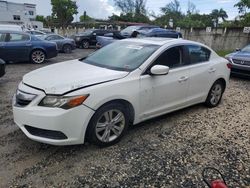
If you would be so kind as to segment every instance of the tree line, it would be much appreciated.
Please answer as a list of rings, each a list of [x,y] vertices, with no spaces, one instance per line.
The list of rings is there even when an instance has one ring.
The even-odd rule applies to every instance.
[[[179,0],[174,0],[164,6],[160,8],[160,14],[156,15],[154,12],[147,10],[146,5],[146,0],[114,0],[115,7],[119,9],[121,13],[118,15],[113,14],[105,21],[113,22],[117,21],[145,23],[158,25],[164,27],[173,27],[171,28],[180,27],[184,28],[197,27],[209,27],[207,26],[216,27],[235,27],[250,26],[250,14],[248,10],[250,9],[250,0],[240,0],[237,4],[233,5],[238,8],[238,16],[233,20],[228,20],[228,15],[226,11],[221,8],[212,10],[210,14],[200,14],[200,11],[196,8],[195,4],[188,0],[188,6],[187,12],[182,12]],[[36,21],[42,21],[46,27],[54,26],[58,26],[64,28],[71,24],[74,19],[74,15],[78,15],[78,8],[76,2],[71,0],[51,0],[52,10],[52,15],[45,17],[41,15],[37,15]],[[83,13],[80,17],[80,22],[90,22],[96,20],[88,16],[86,11],[83,11]]]

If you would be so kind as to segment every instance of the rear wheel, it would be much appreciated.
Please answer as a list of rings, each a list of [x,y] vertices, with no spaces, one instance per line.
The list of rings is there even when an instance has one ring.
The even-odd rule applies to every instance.
[[[45,53],[41,50],[34,50],[33,52],[32,50],[31,57],[31,62],[38,64],[44,63],[46,57]]]
[[[88,49],[90,45],[88,41],[84,41],[82,42],[82,46],[84,49]]]
[[[208,95],[206,100],[205,103],[207,106],[211,108],[214,107],[218,106],[219,102],[220,103],[224,90],[224,84],[220,81],[216,81],[211,88]]]
[[[68,44],[65,44],[63,47],[63,52],[66,53],[71,53],[72,51],[72,46]]]
[[[97,145],[102,146],[109,146],[114,144],[118,142],[122,137],[125,133],[128,127],[129,121],[129,116],[127,111],[125,107],[122,105],[118,103],[110,103],[98,109],[92,118],[89,124],[87,132],[87,137],[89,141]]]

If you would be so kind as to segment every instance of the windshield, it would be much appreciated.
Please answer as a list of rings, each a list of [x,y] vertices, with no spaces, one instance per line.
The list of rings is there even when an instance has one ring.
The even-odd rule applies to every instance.
[[[84,36],[88,36],[92,34],[93,30],[87,30],[84,32],[80,33],[80,35]]]
[[[158,45],[147,44],[135,42],[123,41],[117,41],[103,48],[102,48],[89,56],[85,59],[83,61],[89,64],[90,64],[111,69],[125,71],[131,71],[137,68],[156,51],[159,47]]]
[[[121,33],[131,33],[141,27],[138,26],[130,26],[126,28],[121,31]]]
[[[249,45],[245,47],[240,51],[245,52],[250,52],[250,45]]]

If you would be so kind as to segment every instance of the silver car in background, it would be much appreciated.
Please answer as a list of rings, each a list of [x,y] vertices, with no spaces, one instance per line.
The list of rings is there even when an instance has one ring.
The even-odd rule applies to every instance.
[[[71,53],[76,47],[75,41],[73,39],[67,38],[64,37],[56,34],[45,34],[47,35],[43,35],[38,38],[40,38],[44,40],[51,41],[56,43],[59,51],[66,53]]]

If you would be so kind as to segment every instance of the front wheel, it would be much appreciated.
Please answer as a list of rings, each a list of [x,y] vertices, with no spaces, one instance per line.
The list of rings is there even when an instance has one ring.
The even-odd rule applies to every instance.
[[[212,108],[218,106],[219,102],[220,103],[224,90],[224,86],[222,82],[220,81],[216,81],[211,88],[208,95],[206,100],[205,103],[208,107]]]
[[[34,50],[31,54],[31,62],[38,64],[44,63],[46,57],[45,53],[41,50]]]
[[[129,120],[128,112],[124,106],[118,103],[111,103],[102,107],[98,110],[96,112],[92,118],[89,124],[87,132],[87,136],[88,140],[97,145],[102,146],[109,146],[114,144],[118,142],[122,137],[128,128]]]

